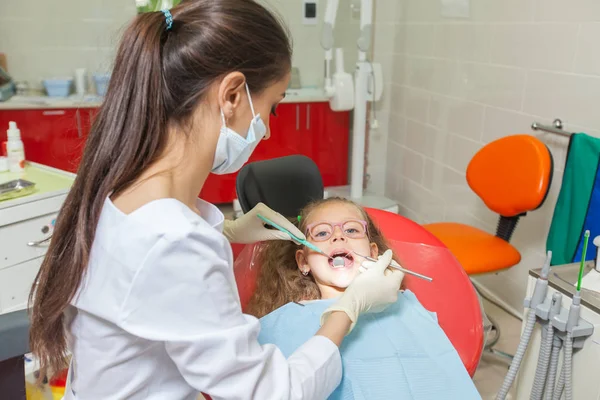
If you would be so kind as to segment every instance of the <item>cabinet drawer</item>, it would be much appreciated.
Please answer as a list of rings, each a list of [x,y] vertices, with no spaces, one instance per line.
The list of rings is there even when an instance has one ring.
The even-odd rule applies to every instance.
[[[43,257],[38,258],[0,270],[0,314],[3,314],[24,309],[26,308],[31,287],[42,263]]]
[[[0,271],[8,267],[28,261],[42,256],[46,253],[49,241],[38,243],[49,237],[52,230],[46,230],[52,226],[52,222],[56,217],[58,213],[51,213],[43,216],[0,227]]]

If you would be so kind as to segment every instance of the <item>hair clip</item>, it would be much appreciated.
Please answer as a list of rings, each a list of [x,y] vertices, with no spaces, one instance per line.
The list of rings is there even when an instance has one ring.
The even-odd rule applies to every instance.
[[[170,10],[166,9],[164,9],[160,11],[164,14],[167,26],[166,31],[167,29],[167,31],[171,29],[173,21],[172,14],[171,16]]]
[[[301,216],[299,214],[297,217],[297,220],[300,224],[301,220]]]

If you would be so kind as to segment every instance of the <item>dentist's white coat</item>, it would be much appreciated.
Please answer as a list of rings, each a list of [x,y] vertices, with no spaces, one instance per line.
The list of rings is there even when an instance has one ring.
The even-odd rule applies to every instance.
[[[95,400],[124,399],[164,400],[195,399],[199,391],[209,394],[216,400],[258,399],[262,400],[307,399],[325,399],[338,385],[343,375],[338,347],[325,337],[314,337],[287,360],[275,346],[260,346],[257,341],[260,324],[254,317],[242,314],[232,266],[233,259],[230,245],[222,234],[223,215],[215,206],[199,200],[198,205],[202,218],[175,199],[161,199],[148,204],[126,216],[107,198],[97,228],[87,272],[78,293],[67,312],[67,326],[69,333],[69,348],[73,354],[65,400]]]

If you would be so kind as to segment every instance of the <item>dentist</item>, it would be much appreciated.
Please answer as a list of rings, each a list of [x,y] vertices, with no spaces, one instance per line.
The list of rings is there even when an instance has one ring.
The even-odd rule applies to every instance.
[[[199,391],[218,399],[326,399],[341,381],[340,343],[360,314],[395,303],[402,273],[383,274],[392,257],[389,252],[367,268],[324,315],[324,322],[317,334],[287,360],[275,346],[261,346],[257,341],[259,322],[242,313],[232,267],[233,260],[230,242],[249,243],[265,240],[290,240],[285,235],[265,228],[256,215],[258,211],[301,237],[305,236],[280,215],[262,205],[235,221],[226,221],[218,208],[197,198],[209,173],[228,174],[240,169],[262,139],[269,136],[268,124],[289,83],[292,50],[283,26],[255,0],[188,0],[169,11],[145,13],[137,16],[124,33],[118,49],[107,94],[90,133],[76,179],[58,217],[52,240],[32,290],[30,345],[43,367],[55,371],[70,365],[65,399],[195,399]]]

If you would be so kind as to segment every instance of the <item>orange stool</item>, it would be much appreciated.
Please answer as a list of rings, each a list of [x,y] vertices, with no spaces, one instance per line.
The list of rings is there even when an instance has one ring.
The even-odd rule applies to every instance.
[[[514,266],[520,262],[521,256],[518,250],[509,242],[520,218],[542,205],[548,193],[552,179],[553,165],[552,155],[546,145],[533,136],[524,134],[504,137],[488,144],[477,152],[468,165],[466,175],[469,186],[483,201],[489,209],[500,215],[495,235],[462,223],[446,222],[428,224],[423,227],[434,235],[447,246],[465,270],[470,275],[496,272]],[[494,344],[499,336],[499,328],[495,326],[497,332]]]
[[[523,134],[504,137],[488,144],[477,152],[467,167],[467,181],[470,187],[483,201],[488,208],[500,215],[496,233],[492,234],[471,226],[459,223],[447,222],[427,224],[425,228],[443,242],[451,251],[469,275],[494,272],[511,267],[520,262],[520,253],[509,242],[520,218],[541,206],[546,198],[552,178],[553,164],[551,153],[544,143],[533,136]]]

